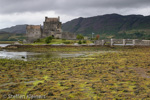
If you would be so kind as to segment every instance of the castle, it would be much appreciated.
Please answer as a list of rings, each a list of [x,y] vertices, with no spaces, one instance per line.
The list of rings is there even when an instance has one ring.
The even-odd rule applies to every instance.
[[[44,26],[43,27],[40,25],[27,25],[26,29],[27,41],[29,43],[31,43],[37,40],[37,39],[44,38],[50,36],[55,37],[53,38],[64,39],[76,39],[76,35],[72,33],[67,32],[63,32],[61,27],[62,25],[61,21],[60,23],[60,19],[59,17],[57,18],[51,18],[45,17],[45,22],[43,24]]]

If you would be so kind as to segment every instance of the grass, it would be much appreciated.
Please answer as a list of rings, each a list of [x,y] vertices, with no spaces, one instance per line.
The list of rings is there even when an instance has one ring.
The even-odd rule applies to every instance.
[[[14,44],[15,41],[0,41],[0,44]]]
[[[67,47],[69,48],[61,47],[52,47],[50,48],[29,48],[24,50],[31,51],[44,52],[59,51],[63,52],[78,51],[117,51],[115,52],[110,52],[102,54],[100,53],[93,55],[83,57],[73,58],[57,58],[45,59],[38,61],[24,61],[14,60],[0,59],[0,98],[3,99],[3,94],[7,95],[12,94],[16,94],[29,95],[27,94],[36,95],[45,95],[47,99],[68,99],[70,100],[83,99],[87,100],[92,99],[117,100],[119,99],[128,100],[150,99],[150,80],[149,76],[150,68],[149,69],[150,63],[150,47],[113,47],[115,48],[107,47]],[[6,84],[12,82],[16,84]]]
[[[79,40],[72,40],[58,39],[52,39],[52,41],[48,44],[71,44],[78,43]],[[45,41],[45,39],[40,39],[40,41],[30,44],[32,45],[37,44],[37,45],[46,44]],[[93,42],[89,40],[86,40],[86,43],[82,43],[83,44],[89,44]],[[83,40],[81,41],[83,42]]]

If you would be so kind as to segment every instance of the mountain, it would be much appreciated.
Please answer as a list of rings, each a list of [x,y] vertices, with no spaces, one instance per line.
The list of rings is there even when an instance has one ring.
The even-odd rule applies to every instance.
[[[70,32],[82,34],[86,35],[91,36],[92,31],[93,32],[96,34],[100,34],[100,37],[103,38],[139,38],[150,39],[150,16],[136,15],[129,15],[125,16],[117,14],[106,14],[106,15],[90,17],[88,18],[82,18],[82,17],[72,20],[68,22],[64,23],[62,27],[64,31],[68,31]]]
[[[94,34],[95,32],[94,37],[98,34],[100,35],[100,38],[127,38],[144,39],[150,39],[150,16],[136,15],[127,15],[125,16],[117,14],[105,14],[107,15],[103,15],[91,17],[85,18],[81,17],[76,19],[74,19],[63,24],[62,27],[63,30],[66,31],[73,32],[71,33],[83,34],[83,35],[91,37],[91,33],[93,32]],[[0,31],[6,32],[13,33],[25,34],[26,32],[26,24],[24,25],[17,25],[9,28],[1,29]]]
[[[12,33],[16,33],[25,34],[26,32],[26,24],[24,25],[19,25],[13,26],[9,28],[0,29],[0,31]]]
[[[9,28],[5,28],[0,30],[0,41],[16,41],[21,40],[21,41],[27,37],[25,36],[26,30],[26,25],[15,25],[17,26],[13,26]]]
[[[2,31],[0,31],[0,41],[16,41],[21,40],[21,41],[25,39],[26,38],[25,34],[13,33],[6,32]]]

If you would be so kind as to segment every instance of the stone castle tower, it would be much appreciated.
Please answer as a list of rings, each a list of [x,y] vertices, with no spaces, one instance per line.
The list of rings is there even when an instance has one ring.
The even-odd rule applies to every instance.
[[[59,16],[58,18],[51,18],[45,17],[45,22],[43,23],[44,27],[43,28],[43,32],[42,37],[44,37],[44,38],[48,36],[52,36],[56,38],[62,38],[61,34],[62,34],[61,24]]]
[[[42,29],[41,25],[27,25],[26,29],[27,41],[28,42],[33,42],[38,39],[40,38],[44,38],[50,36],[55,37],[53,38],[66,39],[76,39],[76,35],[72,33],[67,32],[63,32],[61,27],[62,25],[61,21],[60,23],[60,19],[59,17],[57,18],[51,18],[45,17],[45,20],[43,24],[44,25]]]

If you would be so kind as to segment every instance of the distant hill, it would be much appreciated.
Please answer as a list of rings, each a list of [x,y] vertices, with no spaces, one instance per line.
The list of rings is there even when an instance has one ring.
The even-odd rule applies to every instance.
[[[9,28],[0,29],[0,31],[12,33],[20,33],[25,34],[26,32],[26,26],[28,25],[24,24],[26,25],[19,25],[13,26]]]
[[[16,41],[21,40],[21,41],[26,38],[25,34],[13,33],[6,32],[2,31],[0,31],[0,41]]]
[[[136,15],[130,15],[124,16],[116,14],[108,14],[106,15],[98,16],[86,18],[82,18],[82,17],[72,20],[63,24],[63,30],[66,31],[83,34],[86,35],[91,36],[92,31],[93,32],[96,34],[100,34],[100,37],[103,38],[139,38],[150,39],[150,16]]]
[[[97,34],[100,34],[100,38],[127,38],[144,39],[150,39],[150,16],[136,15],[127,15],[125,16],[117,14],[107,14],[105,15],[97,16],[86,18],[82,18],[82,17],[75,19],[72,20],[67,22],[62,25],[62,29],[65,31],[67,31],[71,32],[85,35],[91,37],[91,33],[94,32],[96,37]],[[0,31],[6,32],[13,33],[25,34],[26,32],[26,24],[24,25],[17,25],[9,28],[1,29]]]
[[[17,26],[13,26],[9,28],[0,29],[0,41],[15,41],[22,40],[26,38],[25,34],[26,32],[26,25],[15,25]]]

